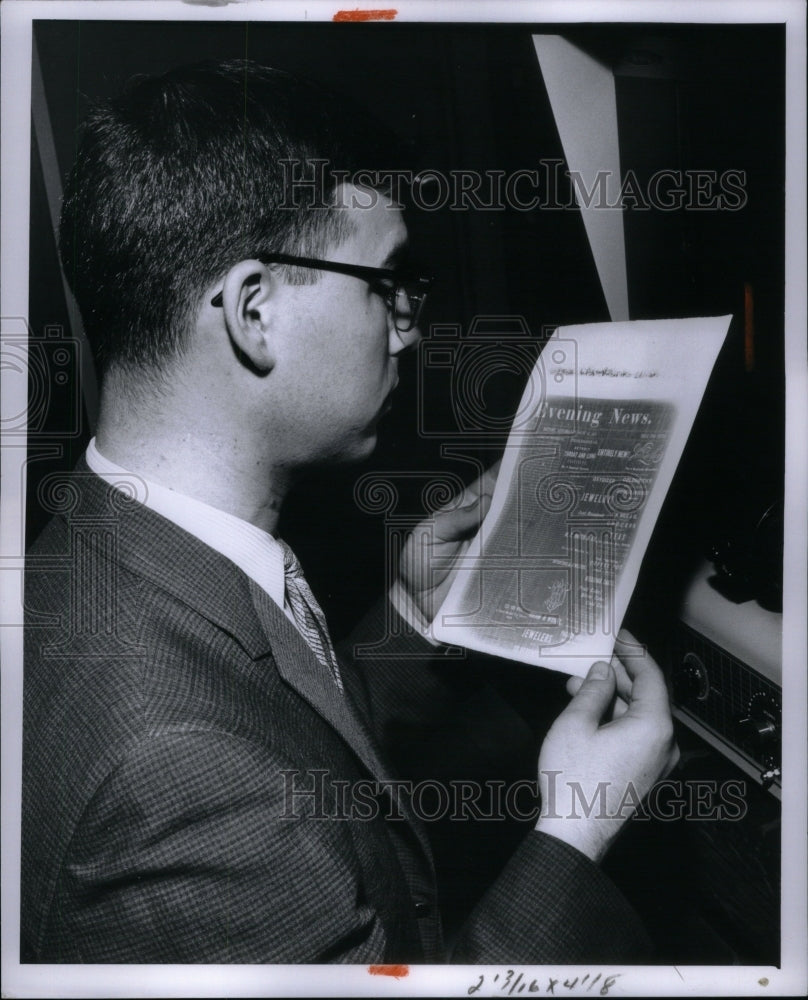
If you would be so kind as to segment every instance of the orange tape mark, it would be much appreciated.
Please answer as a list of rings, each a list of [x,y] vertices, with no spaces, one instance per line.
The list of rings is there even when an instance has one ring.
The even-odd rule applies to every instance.
[[[376,9],[362,10],[357,9],[353,10],[342,10],[337,12],[332,19],[335,22],[359,22],[377,20],[384,20],[389,21],[394,20],[398,12],[396,9]]]
[[[409,969],[408,965],[372,965],[367,968],[370,975],[380,975],[392,977],[398,979],[406,977],[409,973]]]

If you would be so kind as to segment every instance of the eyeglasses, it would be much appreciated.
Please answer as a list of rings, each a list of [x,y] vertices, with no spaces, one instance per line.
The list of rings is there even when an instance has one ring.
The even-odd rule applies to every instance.
[[[335,272],[359,278],[367,282],[373,291],[380,295],[387,304],[398,332],[405,333],[417,325],[427,295],[434,280],[433,276],[419,274],[406,267],[393,269],[377,268],[278,253],[257,256],[254,258],[267,265],[275,263]],[[223,306],[223,295],[221,291],[211,299],[211,305],[219,307]]]

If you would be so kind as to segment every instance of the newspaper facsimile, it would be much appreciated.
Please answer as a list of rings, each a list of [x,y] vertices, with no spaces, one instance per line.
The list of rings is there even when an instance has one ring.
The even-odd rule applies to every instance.
[[[721,317],[594,324],[559,328],[548,341],[526,385],[507,443],[488,515],[459,564],[451,587],[432,624],[433,635],[441,641],[572,674],[584,675],[595,660],[609,659],[661,506],[667,493],[732,317]]]

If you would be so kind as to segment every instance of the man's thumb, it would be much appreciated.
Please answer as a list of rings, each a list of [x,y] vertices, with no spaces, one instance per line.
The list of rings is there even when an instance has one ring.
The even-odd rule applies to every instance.
[[[596,727],[600,720],[608,707],[615,693],[616,679],[613,669],[607,662],[599,661],[592,665],[579,689],[567,707],[566,711],[587,716]]]

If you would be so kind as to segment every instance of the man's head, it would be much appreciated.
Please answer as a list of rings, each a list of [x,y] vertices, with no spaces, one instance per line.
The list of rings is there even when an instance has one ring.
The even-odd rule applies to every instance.
[[[161,76],[134,82],[124,95],[97,107],[87,121],[74,168],[66,185],[59,244],[64,268],[81,309],[87,334],[102,372],[112,369],[157,374],[187,346],[204,292],[241,259],[277,252],[315,257],[350,234],[348,214],[329,207],[335,196],[335,182],[359,170],[379,169],[378,130],[337,98],[284,73],[245,62],[186,66]],[[286,274],[291,281],[310,282],[321,280],[318,271],[296,268]]]
[[[217,392],[226,379],[232,386],[229,399],[238,392],[253,426],[264,426],[271,439],[271,455],[289,468],[367,457],[374,446],[378,422],[389,407],[398,378],[398,357],[420,339],[414,313],[402,291],[396,304],[389,293],[397,287],[395,278],[384,277],[381,288],[376,275],[389,275],[407,255],[408,236],[401,209],[389,195],[345,184],[339,191],[349,234],[327,245],[319,280],[313,284],[290,282],[281,266],[256,260],[240,260],[229,269],[211,307],[199,318],[198,335],[222,374],[217,381]],[[228,364],[230,354],[223,348],[222,324],[242,364]],[[337,261],[340,271],[327,267]],[[359,273],[344,273],[343,266]]]
[[[90,117],[66,191],[60,238],[63,263],[81,309],[87,332],[105,378],[98,432],[100,442],[126,462],[133,444],[164,456],[179,451],[192,465],[205,455],[238,464],[262,483],[268,474],[288,478],[307,465],[365,457],[375,445],[377,426],[397,381],[397,356],[418,341],[417,304],[427,282],[408,282],[400,267],[406,256],[407,232],[400,207],[387,191],[367,185],[390,168],[391,144],[377,124],[316,87],[279,72],[244,63],[191,66],[134,84],[122,98],[104,104]],[[303,257],[307,266],[288,262]]]

